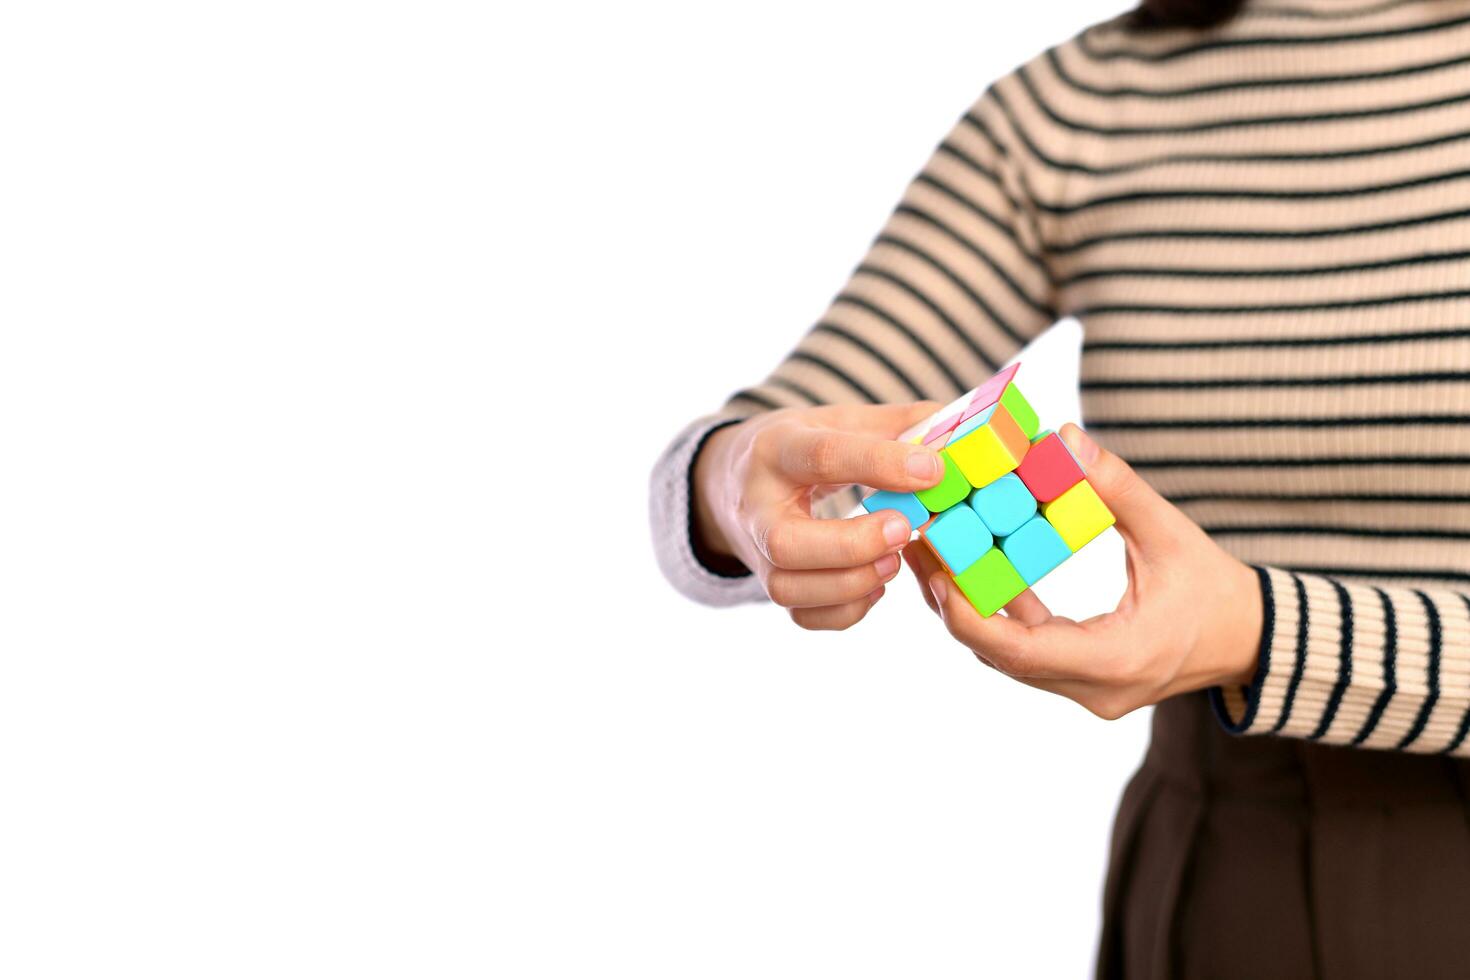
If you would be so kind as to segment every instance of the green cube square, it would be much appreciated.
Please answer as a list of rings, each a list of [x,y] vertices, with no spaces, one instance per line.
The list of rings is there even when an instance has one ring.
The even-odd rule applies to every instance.
[[[936,486],[914,493],[920,502],[932,513],[940,513],[966,498],[972,489],[971,485],[950,458],[946,450],[941,450],[940,455],[944,465],[944,474],[942,480]]]
[[[1001,395],[1000,403],[1011,415],[1023,431],[1029,440],[1035,437],[1039,430],[1039,420],[1038,415],[1017,387],[1013,384],[1008,384]]]
[[[1027,587],[1023,578],[999,548],[992,548],[963,572],[955,577],[956,585],[982,616],[989,617],[1022,593]]]

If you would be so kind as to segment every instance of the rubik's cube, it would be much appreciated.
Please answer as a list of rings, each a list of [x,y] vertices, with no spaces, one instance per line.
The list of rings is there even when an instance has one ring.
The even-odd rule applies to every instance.
[[[898,438],[937,450],[945,465],[941,483],[918,493],[870,492],[861,503],[869,513],[891,508],[902,513],[953,578],[957,586],[982,616],[992,615],[1061,564],[1114,523],[1114,517],[1085,478],[1082,467],[1056,433],[1039,430],[1038,416],[1013,382],[1019,363],[1001,372]]]

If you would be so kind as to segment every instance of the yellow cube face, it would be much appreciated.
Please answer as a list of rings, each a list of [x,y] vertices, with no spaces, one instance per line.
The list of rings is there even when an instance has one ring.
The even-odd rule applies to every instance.
[[[1041,504],[1040,509],[1043,516],[1053,526],[1069,549],[1074,553],[1116,522],[1114,516],[1098,496],[1087,480],[1083,479],[1071,488],[1050,502]]]
[[[1017,468],[1021,459],[993,427],[988,424],[976,429],[959,440],[948,444],[947,450],[952,460],[973,487],[983,487]]]

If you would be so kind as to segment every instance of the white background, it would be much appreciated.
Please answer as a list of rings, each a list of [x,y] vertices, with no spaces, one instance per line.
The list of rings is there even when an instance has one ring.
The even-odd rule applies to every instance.
[[[12,4],[0,36],[0,967],[4,977],[1071,977],[1090,970],[1111,811],[1146,739],[1143,713],[1112,724],[993,674],[948,639],[905,577],[861,627],[841,635],[802,634],[774,608],[701,609],[674,594],[654,568],[645,521],[648,467],[679,426],[765,373],[823,309],[934,144],[991,79],[1118,7],[1110,3],[795,3],[296,3]],[[1050,422],[1075,415],[1076,328],[1062,328],[1026,358],[1025,386]],[[1073,562],[1046,593],[1065,611],[1091,611],[1117,595],[1121,555],[1115,536]]]

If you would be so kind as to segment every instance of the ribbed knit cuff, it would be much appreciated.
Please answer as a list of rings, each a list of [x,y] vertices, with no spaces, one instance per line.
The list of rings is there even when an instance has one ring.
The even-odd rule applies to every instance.
[[[1210,702],[1221,724],[1233,734],[1245,734],[1251,732],[1259,714],[1261,695],[1271,674],[1276,616],[1274,589],[1269,570],[1260,567],[1252,566],[1258,577],[1262,596],[1263,624],[1258,653],[1258,667],[1252,680],[1246,687],[1215,687],[1208,690]]]
[[[724,606],[763,600],[765,595],[759,581],[748,572],[732,576],[709,568],[699,560],[693,544],[692,483],[693,462],[705,441],[714,431],[741,419],[726,415],[701,418],[684,429],[671,443],[654,466],[650,481],[650,520],[658,564],[669,582],[685,596],[707,605]]]
[[[1212,688],[1209,698],[1224,728],[1236,734],[1272,733],[1333,744],[1420,752],[1459,751],[1464,745],[1470,699],[1470,607],[1460,595],[1344,583],[1326,576],[1258,568],[1263,600],[1264,618],[1257,675],[1247,687]]]

